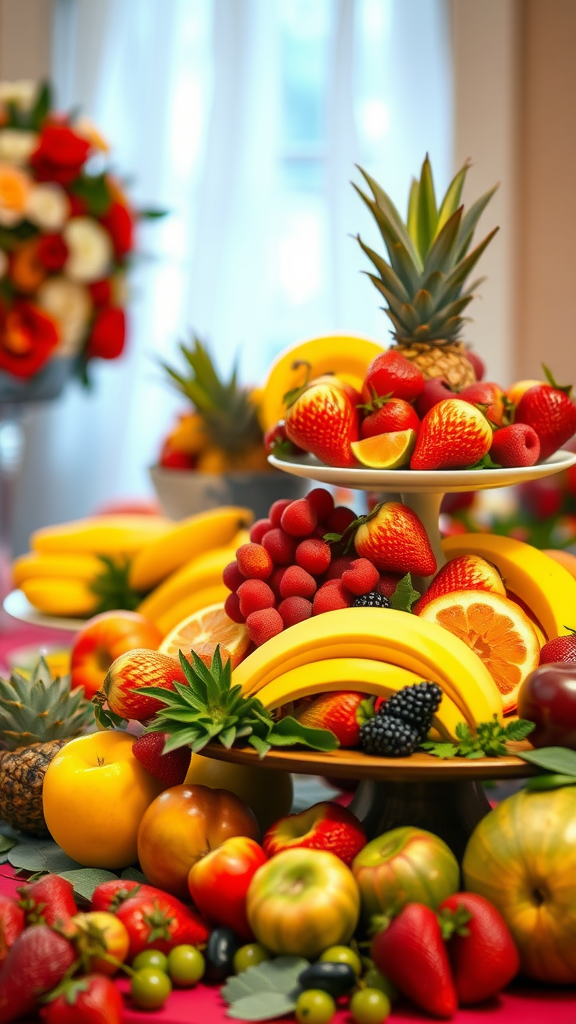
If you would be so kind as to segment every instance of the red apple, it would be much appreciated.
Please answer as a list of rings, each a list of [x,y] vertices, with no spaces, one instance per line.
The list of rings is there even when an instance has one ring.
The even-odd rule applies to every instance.
[[[416,412],[421,420],[433,406],[446,399],[454,397],[455,394],[446,380],[442,377],[438,377],[426,381],[422,390],[415,403]]]
[[[120,610],[102,613],[93,617],[77,632],[71,651],[71,688],[83,687],[86,697],[91,699],[102,686],[107,672],[112,664],[120,655],[137,648],[157,650],[164,636],[157,625],[139,613]]]
[[[536,729],[529,735],[530,742],[537,747],[561,745],[576,750],[576,662],[554,662],[542,665],[527,676],[520,688],[518,699],[518,713],[520,717],[535,723]]]
[[[463,400],[471,404],[486,406],[486,415],[489,421],[497,426],[502,426],[504,413],[504,391],[494,382],[477,381],[461,390],[458,397]]]
[[[351,811],[335,803],[329,802],[321,802],[299,813],[290,815],[280,819],[268,829],[263,838],[263,847],[269,857],[273,856],[286,849],[299,848],[326,850],[336,855],[347,865],[351,864],[356,855],[366,843],[366,835],[359,821]]]
[[[483,361],[477,353],[469,349],[466,352],[466,357],[472,366],[476,377],[476,381],[481,381],[485,373],[485,366]]]
[[[251,880],[259,867],[267,861],[267,856],[261,846],[252,839],[244,836],[236,836],[228,839],[193,864],[188,875],[188,885],[191,897],[198,910],[210,921],[229,927],[244,940],[251,941],[254,937],[246,916],[246,897]]]

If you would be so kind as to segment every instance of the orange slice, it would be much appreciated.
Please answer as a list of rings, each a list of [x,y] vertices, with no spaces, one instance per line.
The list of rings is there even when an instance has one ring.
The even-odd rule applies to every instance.
[[[420,617],[437,623],[465,642],[481,659],[501,692],[504,712],[512,711],[516,707],[519,688],[525,677],[538,666],[540,650],[537,634],[531,621],[519,606],[507,598],[494,593],[470,590],[462,590],[437,597],[424,608]]]
[[[250,642],[246,626],[241,623],[236,623],[224,612],[224,605],[220,603],[211,605],[193,613],[177,625],[163,640],[159,648],[160,652],[177,658],[180,649],[187,658],[193,649],[206,665],[210,665],[216,646],[220,644],[223,662],[230,658],[233,669],[241,662],[247,652]]]
[[[416,442],[416,433],[412,428],[402,431],[390,432],[377,435],[351,443],[351,450],[358,461],[368,467],[378,469],[393,469],[408,465]]]

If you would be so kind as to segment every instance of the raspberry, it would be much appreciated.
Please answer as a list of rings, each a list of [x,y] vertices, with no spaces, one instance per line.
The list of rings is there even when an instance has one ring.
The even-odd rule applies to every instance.
[[[315,512],[319,521],[325,522],[334,510],[334,501],[331,493],[324,488],[315,488],[307,494],[306,499],[309,503]]]
[[[253,543],[247,543],[238,548],[236,555],[239,570],[245,578],[258,579],[267,579],[271,574],[273,570],[273,563],[269,553],[262,545]]]
[[[367,607],[390,608],[390,601],[386,596],[377,591],[371,591],[368,593],[360,596],[355,599],[353,603],[353,607]]]
[[[272,589],[277,599],[280,600],[281,596],[280,590],[281,582],[286,571],[286,567],[282,566],[275,569],[268,581],[269,585]]]
[[[287,628],[299,622],[309,618],[312,614],[312,602],[300,596],[291,596],[282,601],[278,606],[278,610],[284,623],[284,627]]]
[[[224,605],[224,609],[229,618],[236,623],[245,623],[245,616],[241,613],[240,608],[239,599],[236,593],[231,593],[226,599]]]
[[[297,547],[295,553],[295,559],[298,565],[313,575],[319,575],[326,571],[331,561],[331,553],[329,545],[323,540],[316,538],[308,538],[301,542]]]
[[[282,515],[281,522],[282,528],[293,537],[305,537],[312,533],[317,524],[317,515],[306,499],[298,499],[290,504],[284,511]]]
[[[345,588],[340,580],[333,580],[327,583],[324,583],[314,596],[313,607],[313,614],[315,615],[334,610],[350,607],[352,600],[352,596]]]
[[[346,588],[356,595],[359,596],[366,594],[375,589],[379,581],[379,572],[370,560],[366,558],[358,558],[351,562],[350,567],[343,572],[341,579]]]
[[[294,561],[295,547],[296,547],[295,540],[287,533],[283,529],[276,527],[268,531],[262,539],[262,544],[269,553],[274,562],[278,565],[290,565]]]
[[[253,525],[250,531],[250,541],[254,543],[261,543],[264,536],[273,526],[268,518],[257,520]]]
[[[398,573],[385,573],[380,575],[380,580],[378,585],[378,589],[380,593],[389,598],[393,595],[399,582],[402,577],[402,575]]]
[[[331,563],[326,573],[325,582],[341,579],[343,572],[349,569],[352,564],[355,560],[353,556],[341,556],[334,559]]]
[[[268,608],[275,607],[275,597],[273,592],[269,585],[262,580],[258,579],[250,579],[244,581],[238,589],[237,594],[241,614],[246,617],[253,612]]]
[[[241,583],[244,582],[245,578],[239,570],[236,559],[225,567],[223,571],[223,582],[226,587],[232,591],[236,592]]]
[[[353,511],[345,506],[336,506],[326,521],[327,528],[330,533],[342,534],[346,529],[357,517]]]
[[[269,511],[268,517],[273,528],[279,527],[282,515],[285,509],[292,503],[293,499],[279,499],[272,504]]]
[[[273,608],[270,608],[252,612],[246,620],[246,624],[250,638],[254,643],[258,647],[278,634],[283,631],[284,625],[282,618],[277,610]]]
[[[292,565],[287,568],[280,584],[280,591],[282,598],[286,598],[294,596],[309,598],[315,594],[317,587],[316,580],[305,570],[297,565]]]
[[[408,756],[413,753],[417,746],[419,741],[418,733],[401,719],[390,716],[385,717],[379,714],[368,720],[360,729],[360,743],[363,750],[369,754],[392,757]]]

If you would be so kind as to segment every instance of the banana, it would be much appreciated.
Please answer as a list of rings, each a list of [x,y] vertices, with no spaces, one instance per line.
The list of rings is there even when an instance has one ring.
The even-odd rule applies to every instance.
[[[267,709],[271,710],[293,700],[326,692],[345,690],[388,697],[402,688],[420,682],[420,676],[406,669],[379,661],[374,661],[364,658],[331,658],[285,672],[259,690],[258,697]],[[452,740],[456,738],[456,725],[462,721],[462,716],[451,699],[444,693],[440,707],[434,719],[434,725],[442,739]]]
[[[297,624],[269,640],[242,662],[234,672],[234,683],[241,685],[244,694],[255,694],[283,673],[329,658],[366,658],[400,666],[417,674],[420,678],[437,682],[455,704],[470,725],[491,719],[493,714],[502,715],[502,702],[498,688],[478,656],[462,641],[439,626],[403,612],[370,608],[353,608],[324,613]]]
[[[475,533],[457,535],[443,540],[442,547],[448,560],[463,554],[476,554],[494,563],[503,577],[506,587],[523,601],[533,613],[548,639],[570,632],[570,611],[576,608],[576,581],[564,567],[541,551],[523,542],[507,537],[496,535]]]
[[[21,588],[27,599],[36,609],[44,614],[56,616],[85,618],[94,614],[98,608],[99,598],[90,589],[87,581],[80,579],[41,577],[27,579],[22,581]]]
[[[95,516],[58,525],[41,528],[32,533],[30,543],[33,551],[44,553],[52,553],[57,552],[132,556],[146,546],[157,541],[174,528],[174,522],[162,516],[148,515],[125,515]]]
[[[100,559],[96,555],[78,553],[74,554],[63,552],[45,553],[29,552],[13,560],[12,569],[12,578],[15,587],[20,587],[24,581],[34,578],[50,577],[55,578],[68,578],[89,581],[102,572],[104,567]]]
[[[222,604],[230,592],[222,582],[215,585],[209,586],[191,593],[158,616],[154,620],[159,628],[165,636],[188,617],[196,612],[215,604]]]
[[[251,524],[254,517],[250,509],[233,506],[226,506],[193,515],[172,525],[171,529],[139,551],[134,557],[130,567],[129,580],[131,587],[138,592],[146,592],[155,587],[172,573],[208,549],[229,544],[240,528]]]

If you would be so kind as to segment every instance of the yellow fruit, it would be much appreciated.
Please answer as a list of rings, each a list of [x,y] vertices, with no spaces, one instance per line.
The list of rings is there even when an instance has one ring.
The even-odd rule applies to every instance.
[[[177,658],[180,650],[189,658],[192,648],[204,662],[210,665],[217,644],[220,645],[222,657],[228,656],[231,660],[233,669],[242,659],[250,643],[246,626],[242,623],[235,623],[226,614],[222,603],[216,603],[191,614],[177,625],[163,640],[159,649],[161,653]]]
[[[476,653],[486,667],[501,692],[504,712],[512,711],[516,708],[518,691],[522,682],[539,664],[540,648],[535,630],[528,617],[519,606],[505,597],[485,591],[462,590],[439,596],[426,605],[420,614],[422,619],[439,625],[461,640]]]
[[[131,556],[147,545],[154,542],[174,528],[173,521],[161,516],[119,514],[82,519],[37,530],[31,535],[30,543],[33,551],[44,552],[74,552],[113,555],[121,554]]]
[[[69,857],[86,866],[116,869],[125,867],[136,862],[138,829],[145,810],[163,789],[162,783],[149,773],[131,752],[136,738],[123,732],[109,731],[86,735],[70,741],[52,760],[46,772],[43,789],[43,809],[48,828],[53,838]]]
[[[90,581],[104,570],[103,562],[95,555],[89,554],[58,552],[46,553],[29,552],[15,559],[12,566],[12,578],[15,587],[20,587],[23,581],[34,578],[49,577],[53,579],[60,577]]]
[[[569,572],[572,577],[576,579],[576,555],[564,550],[554,549],[544,549],[542,553],[553,559]]]
[[[170,444],[171,449],[183,452],[190,455],[197,455],[208,447],[209,440],[204,428],[204,419],[197,413],[191,413],[181,417],[176,426],[169,435],[167,439]]]
[[[367,467],[378,469],[393,469],[408,465],[416,442],[416,432],[412,429],[390,432],[370,437],[351,443],[351,449],[357,460]]]
[[[36,577],[22,581],[21,588],[29,602],[39,611],[44,614],[65,617],[72,617],[85,618],[95,614],[101,599],[91,591],[87,581],[80,579],[52,578],[48,577]]]
[[[508,401],[515,405],[517,405],[526,391],[533,387],[548,383],[540,380],[526,379],[514,383],[507,389],[506,396]]]
[[[179,627],[189,617],[214,605],[225,601],[230,592],[222,582],[193,592],[178,602],[162,614],[157,616],[153,620],[164,635]]]
[[[303,383],[306,375],[304,363],[308,363],[310,380],[328,373],[336,374],[360,390],[369,366],[373,359],[383,351],[383,346],[376,342],[361,337],[347,336],[323,336],[299,343],[283,351],[272,364],[263,387],[260,417],[264,432],[284,418],[285,410],[284,396],[287,392]]]
[[[265,768],[265,760],[262,767],[248,766],[228,763],[197,754],[192,754],[190,766],[184,784],[207,786],[211,788],[229,790],[245,802],[252,810],[257,820],[262,835],[278,819],[290,813],[293,799],[293,787],[291,775],[287,772],[273,771]]]
[[[169,611],[178,602],[197,591],[222,583],[223,569],[233,560],[236,547],[246,542],[242,540],[235,546],[231,545],[208,551],[191,560],[168,577],[146,596],[137,609],[140,613],[155,621],[161,615]]]
[[[230,461],[226,453],[222,450],[213,446],[208,446],[200,455],[196,464],[196,471],[204,473],[216,474],[220,475],[231,470],[231,466]]]

